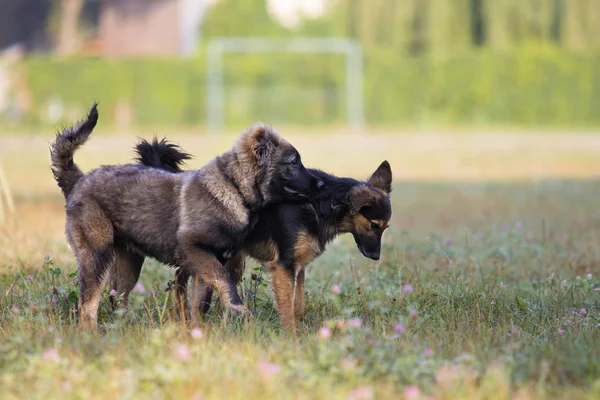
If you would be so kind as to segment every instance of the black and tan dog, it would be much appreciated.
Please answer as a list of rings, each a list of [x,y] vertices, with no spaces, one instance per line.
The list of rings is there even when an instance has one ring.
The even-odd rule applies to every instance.
[[[137,280],[145,256],[149,256],[201,279],[209,286],[218,290],[225,306],[239,312],[246,312],[231,275],[224,265],[237,250],[257,220],[258,213],[271,203],[304,199],[321,189],[324,183],[306,170],[296,149],[268,125],[255,125],[242,134],[231,150],[215,158],[200,170],[173,173],[137,164],[103,166],[84,175],[73,161],[74,152],[86,141],[97,123],[98,113],[95,104],[86,120],[58,134],[51,148],[52,171],[66,199],[66,233],[69,244],[76,257],[79,269],[80,296],[78,309],[80,322],[84,327],[96,327],[97,311],[108,271],[116,271],[115,288],[119,293],[129,293]],[[178,293],[179,308],[183,309],[183,293]]]
[[[305,267],[325,250],[326,245],[338,235],[344,233],[352,233],[358,248],[365,257],[378,260],[380,256],[382,234],[389,225],[391,210],[389,195],[391,191],[392,173],[388,162],[384,161],[367,181],[363,182],[348,178],[339,178],[318,170],[308,170],[325,183],[324,189],[310,201],[301,204],[281,203],[267,207],[260,214],[258,223],[249,233],[240,251],[227,262],[226,266],[237,283],[242,278],[246,254],[265,264],[272,271],[272,284],[275,294],[276,306],[283,324],[290,330],[295,330],[295,316],[302,317],[305,312],[304,285]],[[180,172],[181,162],[190,156],[177,147],[163,140],[159,142],[155,139],[153,143],[143,141],[137,145],[138,161],[145,165]],[[194,306],[201,314],[208,311],[213,290],[201,282],[194,293],[201,293]],[[177,285],[185,287],[190,277],[188,270],[179,270],[177,274]]]

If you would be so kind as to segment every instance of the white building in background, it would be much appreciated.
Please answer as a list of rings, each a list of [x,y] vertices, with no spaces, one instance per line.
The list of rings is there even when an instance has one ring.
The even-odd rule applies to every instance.
[[[311,18],[316,18],[320,17],[326,12],[327,0],[267,0],[268,11],[272,16],[275,19],[283,26],[290,28],[297,26],[302,19],[306,17]]]

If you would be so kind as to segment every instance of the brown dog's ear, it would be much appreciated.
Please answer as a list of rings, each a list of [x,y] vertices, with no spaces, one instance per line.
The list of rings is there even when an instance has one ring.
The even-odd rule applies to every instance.
[[[363,207],[371,205],[376,202],[377,198],[373,190],[363,184],[355,187],[351,190],[348,196],[348,202],[350,207],[350,211],[351,215],[357,214]]]
[[[368,183],[380,189],[389,194],[392,190],[391,183],[392,185],[392,174],[390,165],[387,160],[381,163],[381,164],[368,180]]]
[[[253,127],[251,149],[252,153],[256,160],[258,166],[263,166],[269,163],[272,153],[278,141],[278,134],[269,126],[261,124]]]

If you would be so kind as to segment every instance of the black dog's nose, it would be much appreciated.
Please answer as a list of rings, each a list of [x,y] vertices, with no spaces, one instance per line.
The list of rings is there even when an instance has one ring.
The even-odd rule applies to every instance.
[[[323,181],[319,180],[317,183],[317,185],[316,185],[318,190],[319,190],[323,189],[324,185],[325,185]]]

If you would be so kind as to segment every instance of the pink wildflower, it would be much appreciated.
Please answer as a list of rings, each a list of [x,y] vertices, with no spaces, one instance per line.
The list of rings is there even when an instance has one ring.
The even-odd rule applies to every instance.
[[[318,338],[322,340],[326,340],[330,338],[332,334],[331,329],[327,327],[323,327],[318,331],[318,335],[317,333]]]
[[[42,356],[43,360],[48,362],[59,363],[60,361],[60,356],[58,351],[54,348],[50,348],[46,350],[45,350]]]
[[[203,331],[199,328],[193,328],[190,333],[192,338],[197,339],[199,339],[203,337]]]
[[[362,386],[354,389],[349,392],[348,391],[347,399],[350,400],[369,400],[373,398],[374,396],[373,389],[369,386]]]
[[[331,293],[335,295],[339,295],[341,292],[341,286],[339,284],[335,284],[331,286],[330,291]]]
[[[402,323],[396,323],[394,327],[394,331],[399,334],[403,334],[407,331]]]
[[[271,362],[264,360],[258,362],[257,368],[259,373],[262,378],[266,380],[270,380],[280,373],[281,369],[279,366]]]
[[[134,289],[132,290],[134,293],[138,293],[142,294],[146,292],[145,288],[141,282],[138,282],[134,287]]]
[[[419,387],[415,385],[411,385],[407,387],[406,387],[404,391],[404,398],[407,400],[414,400],[419,399],[422,397],[422,393]]]
[[[192,355],[190,349],[184,344],[180,344],[175,347],[173,354],[175,358],[181,361],[188,361],[190,360]]]
[[[354,318],[350,320],[349,321],[348,323],[351,328],[355,329],[359,329],[362,325],[362,320],[359,318]]]

